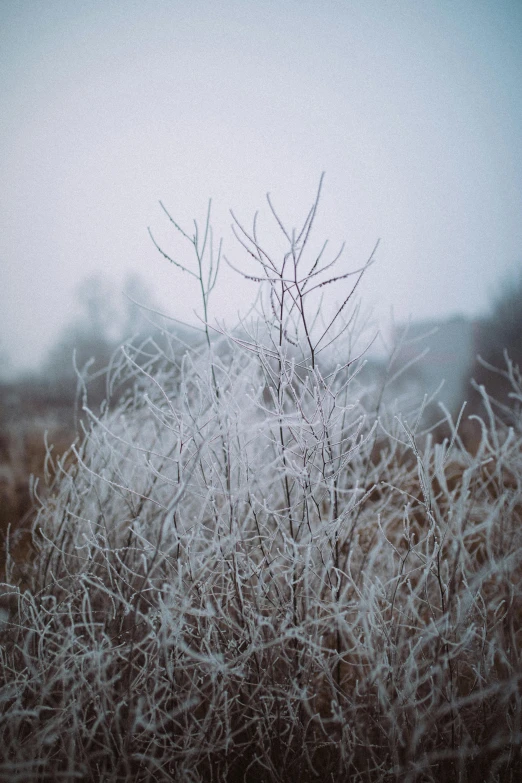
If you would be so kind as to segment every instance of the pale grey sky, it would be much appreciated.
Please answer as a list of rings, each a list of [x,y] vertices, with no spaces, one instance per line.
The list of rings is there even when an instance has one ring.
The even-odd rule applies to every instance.
[[[361,293],[383,318],[393,305],[397,319],[472,314],[485,310],[499,277],[522,262],[522,3],[516,0],[224,0],[220,3],[194,0],[3,0],[0,11],[0,122],[2,205],[0,323],[2,344],[18,367],[38,361],[75,310],[74,289],[83,276],[103,270],[121,287],[126,272],[139,272],[156,291],[163,310],[177,318],[190,318],[197,291],[156,253],[146,232],[149,225],[168,250],[182,250],[157,204],[160,198],[182,223],[204,215],[208,198],[213,197],[215,230],[223,234],[228,255],[242,264],[229,229],[229,207],[249,221],[269,190],[290,224],[299,222],[312,198],[322,170],[327,171],[316,239],[347,240],[345,268],[359,266],[380,236],[379,263],[371,269]],[[251,288],[226,272],[215,302],[214,316],[229,318],[249,299]]]

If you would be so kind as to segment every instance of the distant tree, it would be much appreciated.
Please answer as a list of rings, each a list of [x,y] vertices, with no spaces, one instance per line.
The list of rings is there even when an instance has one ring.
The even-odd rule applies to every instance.
[[[0,345],[0,378],[5,378],[9,374],[11,367],[11,363],[9,355],[7,351],[4,347]]]
[[[152,314],[148,311],[155,311],[155,306],[154,297],[150,289],[141,276],[135,273],[131,273],[125,278],[123,289],[123,313],[121,338],[125,340],[138,337],[151,331],[151,320]]]
[[[100,276],[92,276],[83,281],[77,289],[78,313],[74,321],[64,328],[57,344],[50,350],[42,372],[48,379],[50,391],[53,396],[58,393],[68,399],[74,398],[78,378],[75,367],[81,372],[87,372],[92,378],[89,391],[96,400],[104,398],[105,383],[102,374],[109,361],[118,337],[117,316],[113,303],[114,298],[109,285]]]
[[[82,281],[77,289],[77,316],[63,330],[59,340],[49,353],[43,367],[43,372],[51,396],[61,395],[64,400],[73,401],[78,383],[78,372],[84,378],[91,403],[98,404],[105,398],[107,389],[105,371],[118,347],[124,342],[132,342],[136,345],[143,344],[154,331],[153,318],[149,316],[149,310],[154,311],[155,307],[153,295],[140,276],[132,273],[126,277],[122,290],[116,290],[112,284],[97,274]]]
[[[515,366],[522,369],[522,271],[505,279],[492,303],[490,314],[478,324],[475,347],[477,356],[471,370],[467,388],[468,411],[474,413],[483,413],[482,398],[477,386],[483,385],[498,403],[496,412],[505,420],[507,414],[504,410],[504,406],[513,406],[508,396],[511,390],[511,386],[505,374],[506,369],[505,352]]]

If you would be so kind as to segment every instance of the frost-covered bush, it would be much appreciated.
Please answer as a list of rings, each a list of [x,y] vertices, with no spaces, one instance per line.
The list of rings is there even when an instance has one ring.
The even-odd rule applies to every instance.
[[[308,312],[308,293],[332,278],[340,286],[348,275],[335,276],[321,257],[306,258],[317,199],[300,234],[282,231],[288,246],[278,264],[259,244],[256,227],[250,233],[238,226],[241,241],[260,266],[254,275],[269,291],[258,303],[256,315],[231,332],[207,326],[207,305],[220,261],[209,228],[191,238],[196,254],[195,276],[202,282],[205,328],[202,342],[144,361],[125,348],[113,376],[134,380],[134,391],[91,423],[69,469],[64,467],[34,524],[36,555],[28,589],[4,584],[11,610],[1,629],[1,775],[8,781],[418,781],[517,781],[521,773],[522,455],[522,388],[517,370],[509,365],[515,426],[498,423],[485,392],[481,442],[474,457],[467,452],[453,423],[451,441],[435,443],[430,434],[417,431],[423,408],[403,418],[386,399],[383,388],[368,387],[352,345],[353,325],[345,313],[354,285],[330,316]]]

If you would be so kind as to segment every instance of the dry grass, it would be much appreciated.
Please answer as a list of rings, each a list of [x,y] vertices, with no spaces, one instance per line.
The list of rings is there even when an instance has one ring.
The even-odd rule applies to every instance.
[[[514,427],[497,422],[485,394],[485,418],[476,454],[469,454],[454,427],[452,440],[437,445],[416,427],[414,414],[402,419],[375,389],[360,385],[343,335],[333,344],[346,363],[333,373],[321,369],[305,308],[299,310],[298,265],[303,263],[296,241],[290,237],[289,270],[273,265],[272,315],[218,341],[154,362],[154,375],[123,352],[119,372],[136,373],[135,392],[91,424],[73,465],[61,472],[34,525],[38,554],[25,591],[6,583],[11,612],[1,631],[1,773],[8,781],[302,781],[517,781],[521,774],[522,449],[521,386],[512,367]]]

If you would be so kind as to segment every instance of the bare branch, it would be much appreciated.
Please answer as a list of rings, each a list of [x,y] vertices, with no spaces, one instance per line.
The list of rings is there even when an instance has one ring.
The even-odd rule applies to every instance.
[[[158,244],[153,236],[150,228],[148,228],[148,232],[156,248],[161,255],[167,260],[175,266],[181,269],[181,270],[198,279],[198,275],[170,257],[168,254],[166,254]]]

